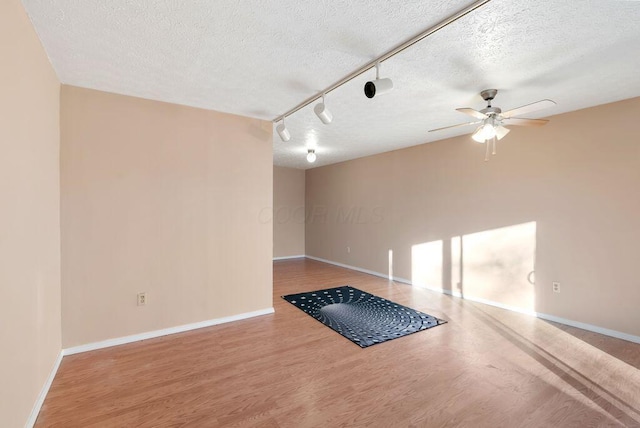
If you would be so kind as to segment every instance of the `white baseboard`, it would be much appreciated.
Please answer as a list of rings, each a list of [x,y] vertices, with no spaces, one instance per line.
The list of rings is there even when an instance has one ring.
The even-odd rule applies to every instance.
[[[273,261],[284,260],[292,259],[305,258],[305,255],[295,255],[291,256],[274,257],[273,260]]]
[[[341,263],[317,257],[307,255],[303,257],[313,260],[318,261],[329,264],[360,272],[368,274],[390,280],[405,283],[411,285],[410,281],[402,278],[396,277],[389,277],[389,275],[374,271],[362,268]]]
[[[605,335],[640,344],[640,336],[633,335],[613,330],[593,325],[571,320],[543,313],[536,313],[535,316],[542,319],[562,324]]]
[[[559,323],[589,331],[629,341],[629,342],[640,343],[640,336],[637,336],[589,324],[571,320],[547,314],[524,309],[480,298],[476,298],[471,296],[463,296],[459,292],[431,287],[416,286],[416,287],[442,293],[467,300],[480,303],[523,314]],[[395,277],[389,278],[389,276],[378,272],[353,266],[316,257],[307,255],[306,258],[360,272],[406,284],[413,285],[412,281],[403,278]]]
[[[532,310],[529,310],[513,306],[485,299],[472,296],[464,296],[460,293],[455,291],[443,290],[439,290],[434,288],[430,288],[431,290],[436,291],[440,291],[445,294],[471,301],[487,305],[496,307],[514,312],[520,313],[531,316],[537,316],[536,312]]]
[[[58,355],[56,359],[49,375],[39,394],[37,399],[34,405],[27,421],[25,424],[25,428],[30,428],[34,426],[42,406],[51,386],[54,379],[56,375],[61,362],[63,357],[63,352],[61,351]]]
[[[209,320],[153,331],[122,337],[67,348],[62,351],[64,356],[115,346],[134,342],[188,331],[221,324],[250,318],[274,313],[273,307],[255,311]]]

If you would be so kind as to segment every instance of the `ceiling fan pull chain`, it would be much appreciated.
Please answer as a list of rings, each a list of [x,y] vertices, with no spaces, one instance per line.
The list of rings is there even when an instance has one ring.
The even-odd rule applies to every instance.
[[[485,140],[486,149],[485,156],[485,161],[486,163],[489,159],[489,148],[490,144],[488,140]]]
[[[497,138],[494,136],[492,140],[493,140],[493,150],[492,154],[495,155],[496,155],[497,151]]]

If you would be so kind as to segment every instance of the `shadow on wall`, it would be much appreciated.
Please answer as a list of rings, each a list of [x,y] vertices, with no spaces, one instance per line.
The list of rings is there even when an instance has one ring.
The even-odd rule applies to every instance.
[[[533,273],[535,269],[536,237],[536,222],[529,222],[413,245],[411,249],[411,281],[414,286],[433,289],[457,296],[470,298],[474,300],[496,303],[515,310],[531,313],[535,311],[535,291]]]

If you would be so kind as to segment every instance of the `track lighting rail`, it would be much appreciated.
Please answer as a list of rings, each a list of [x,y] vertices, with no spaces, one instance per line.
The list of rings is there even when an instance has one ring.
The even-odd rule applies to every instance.
[[[470,13],[490,2],[492,0],[480,0],[454,14],[432,27],[422,32],[362,66],[334,83],[323,90],[310,97],[291,109],[273,119],[273,122],[277,122],[303,108],[339,87],[343,85],[361,74],[401,52],[431,35],[444,28]]]

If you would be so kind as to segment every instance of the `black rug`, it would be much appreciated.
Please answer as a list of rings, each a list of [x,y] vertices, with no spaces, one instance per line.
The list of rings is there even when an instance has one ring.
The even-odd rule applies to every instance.
[[[363,348],[437,326],[447,322],[437,318],[349,286],[340,287],[283,296],[281,297],[311,316]]]

